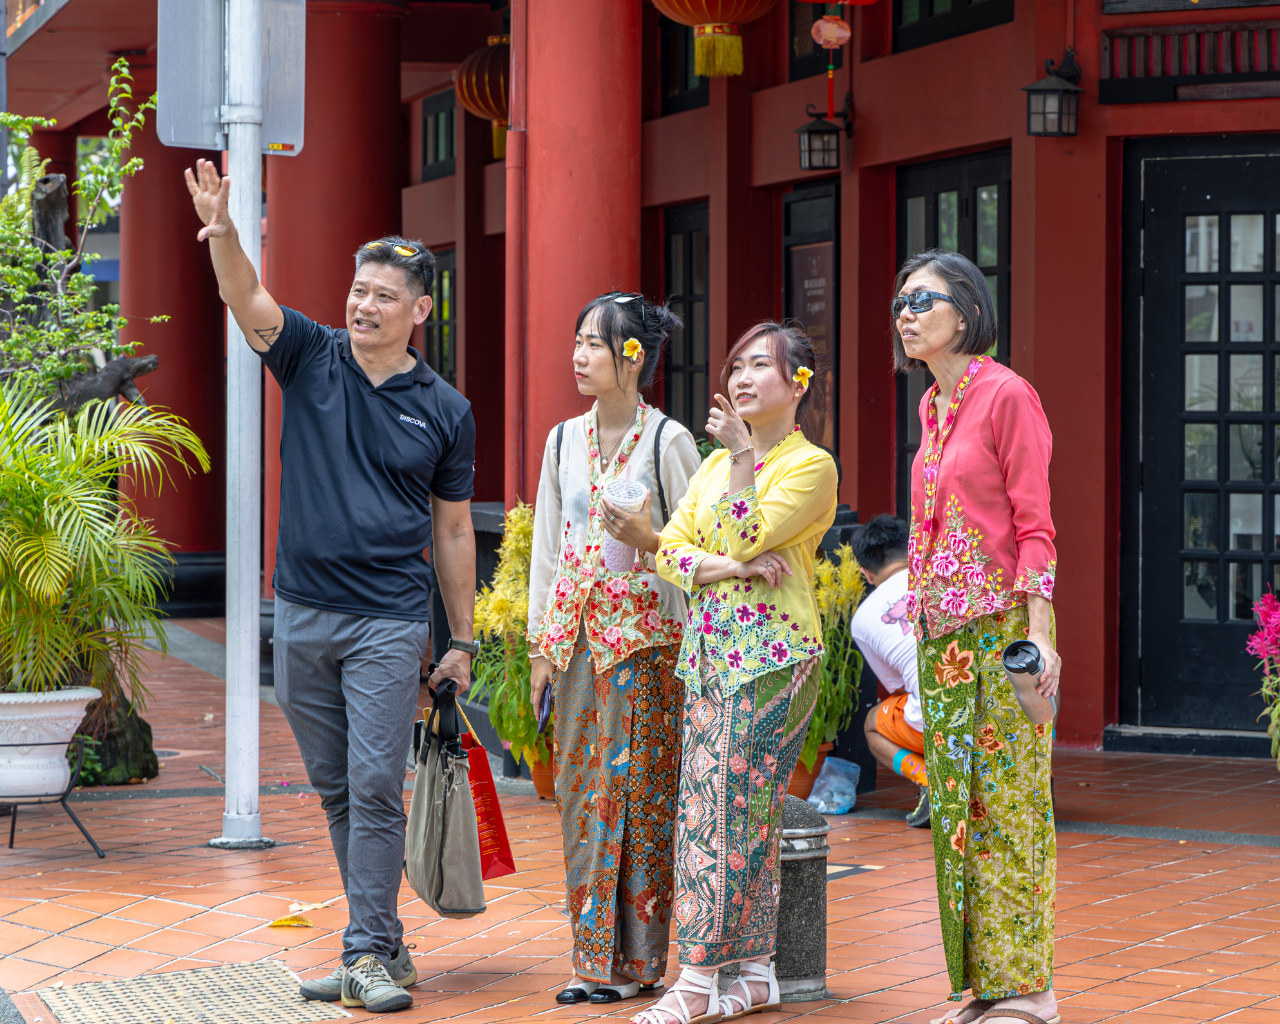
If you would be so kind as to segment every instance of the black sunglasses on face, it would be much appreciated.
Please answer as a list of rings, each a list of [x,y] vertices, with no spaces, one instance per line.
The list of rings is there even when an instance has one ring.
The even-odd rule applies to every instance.
[[[921,313],[931,310],[936,300],[942,300],[954,305],[955,301],[951,296],[935,291],[918,291],[908,295],[895,297],[892,302],[892,316],[894,320],[898,319],[905,308],[909,308],[913,313]]]

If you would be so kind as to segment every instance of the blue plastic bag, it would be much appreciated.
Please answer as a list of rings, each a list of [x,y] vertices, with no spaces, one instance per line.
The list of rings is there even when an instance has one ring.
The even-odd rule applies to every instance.
[[[808,798],[807,802],[823,814],[846,814],[855,808],[860,769],[858,764],[829,755],[825,760]]]

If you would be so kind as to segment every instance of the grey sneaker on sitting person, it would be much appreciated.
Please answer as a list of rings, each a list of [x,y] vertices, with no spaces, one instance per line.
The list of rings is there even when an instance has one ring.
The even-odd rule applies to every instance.
[[[341,998],[345,968],[340,964],[336,969],[326,976],[316,979],[305,979],[301,982],[300,991],[304,999],[330,1002],[337,1001]],[[387,965],[387,972],[392,981],[401,988],[407,988],[417,984],[418,976],[411,959],[408,947],[401,942],[394,959]]]
[[[378,1013],[407,1009],[413,1005],[413,995],[397,985],[391,978],[384,963],[372,954],[366,954],[345,970],[340,999],[344,1006],[351,1007],[363,1006],[371,1012]]]
[[[930,826],[931,813],[930,809],[929,792],[927,786],[921,786],[919,800],[915,809],[908,813],[905,820],[908,826],[919,828],[926,828]]]

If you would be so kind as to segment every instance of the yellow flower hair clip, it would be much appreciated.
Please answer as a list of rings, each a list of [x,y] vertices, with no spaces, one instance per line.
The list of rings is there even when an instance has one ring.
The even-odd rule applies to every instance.
[[[806,390],[809,386],[810,380],[813,374],[813,370],[807,367],[802,366],[798,368],[793,376],[793,380],[801,385],[802,389]]]
[[[631,337],[624,343],[623,354],[629,359],[634,362],[638,360],[642,351],[642,346],[638,339]]]

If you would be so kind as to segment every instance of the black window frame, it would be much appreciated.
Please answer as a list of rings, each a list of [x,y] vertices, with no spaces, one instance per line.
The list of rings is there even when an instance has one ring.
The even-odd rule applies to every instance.
[[[908,258],[907,199],[922,194],[926,197],[923,250],[938,246],[938,195],[953,191],[957,192],[957,250],[977,262],[977,228],[976,193],[979,188],[993,183],[998,186],[997,263],[990,265],[995,272],[998,331],[995,359],[1008,366],[1010,359],[1010,318],[1012,274],[1011,260],[1012,158],[1010,148],[1000,148],[962,157],[898,167],[895,197],[895,219],[897,262],[898,267]],[[897,460],[896,491],[899,515],[909,518],[911,468],[921,439],[912,439],[912,427],[918,425],[918,394],[913,393],[911,374],[898,374],[895,391],[895,440]],[[927,370],[922,371],[923,391],[933,384]],[[884,296],[885,316],[888,321],[890,296]],[[970,237],[973,244],[965,250]]]
[[[434,250],[435,274],[431,291],[432,309],[424,325],[422,341],[424,361],[444,380],[452,386],[457,387],[457,330],[456,249]]]
[[[791,251],[793,247],[828,242],[832,245],[832,277],[828,293],[831,305],[832,336],[829,340],[826,356],[830,366],[824,366],[819,353],[819,374],[829,370],[835,391],[828,396],[819,389],[809,401],[831,399],[829,409],[832,445],[828,450],[839,460],[840,434],[840,404],[838,398],[840,351],[840,269],[841,251],[839,225],[840,190],[838,180],[828,179],[797,187],[782,196],[782,259],[783,281],[782,304],[784,315],[789,318],[795,315],[795,283],[792,279]],[[796,217],[796,210],[807,208],[808,217]],[[824,447],[822,437],[811,437],[812,442]],[[818,388],[826,388],[823,380]]]
[[[929,12],[910,24],[903,24],[903,0],[894,0],[893,13],[893,51],[900,52],[928,45],[1013,21],[1015,16],[1015,0],[948,0],[949,10],[935,12],[934,8],[941,0],[919,0],[920,8],[927,8]]]
[[[666,360],[662,368],[665,412],[686,426],[695,436],[703,433],[709,408],[711,386],[709,356],[709,206],[706,202],[667,208],[663,216],[663,264],[664,289],[669,307],[682,319],[682,326],[673,331]],[[696,292],[694,270],[696,237],[702,231],[704,292]],[[695,317],[701,318],[701,335],[708,350],[706,357],[699,361],[693,348]],[[676,244],[682,245],[682,280],[675,281],[671,247]],[[698,374],[702,374],[703,386],[698,386]]]
[[[457,123],[457,106],[454,90],[450,88],[440,93],[424,98],[422,102],[422,123],[421,180],[425,182],[453,175],[456,167]],[[432,141],[436,138],[437,124],[435,118],[444,117],[451,127],[447,130],[448,154],[444,157],[432,157]]]
[[[709,101],[709,79],[694,74],[694,38],[693,29],[660,15],[659,20],[660,54],[660,81],[661,97],[660,114],[664,116],[706,106]],[[668,91],[668,83],[673,80],[684,83],[682,87]],[[696,78],[696,84],[688,84]]]

